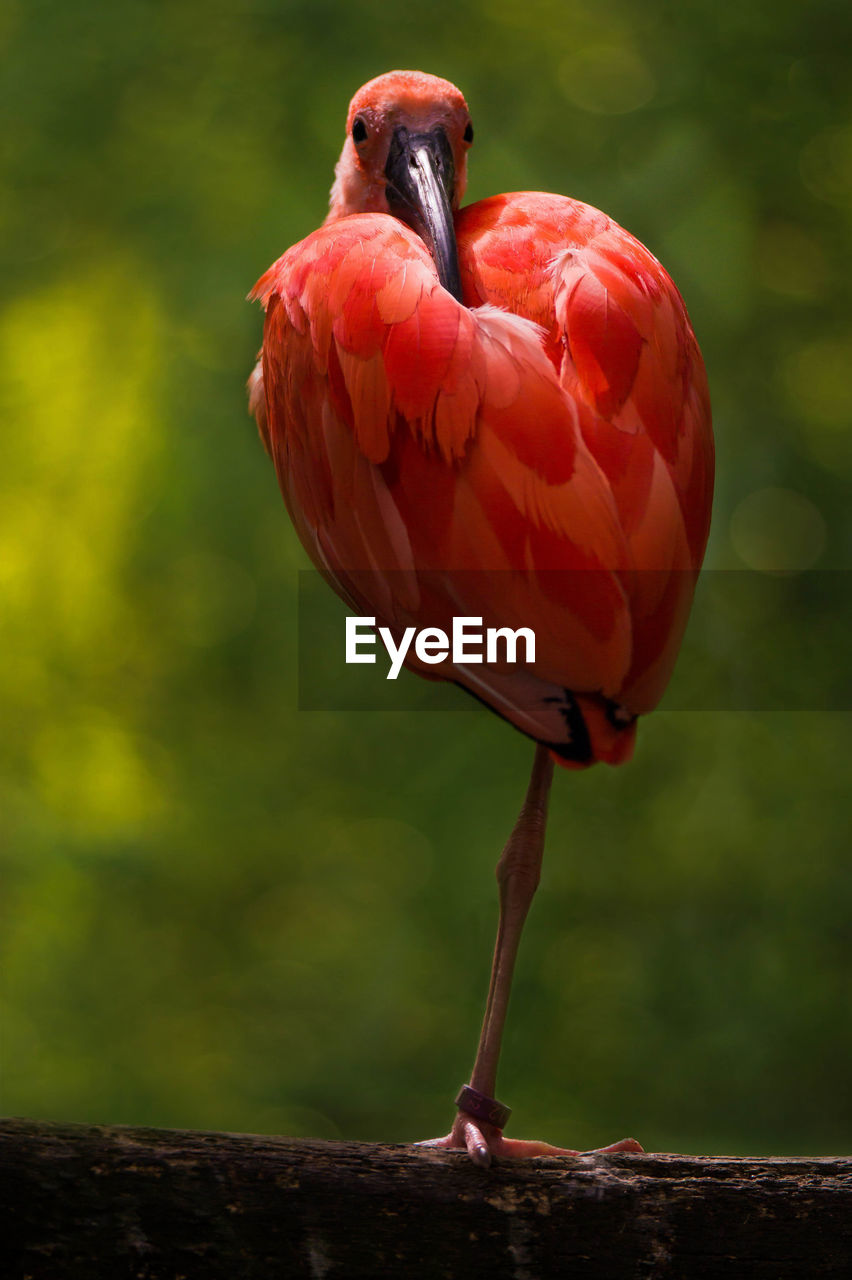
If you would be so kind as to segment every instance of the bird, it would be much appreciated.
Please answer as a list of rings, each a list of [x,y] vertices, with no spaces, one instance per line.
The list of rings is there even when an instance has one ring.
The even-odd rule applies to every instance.
[[[352,610],[401,637],[406,628],[448,628],[457,617],[478,619],[497,629],[528,627],[535,637],[534,660],[461,656],[438,667],[409,647],[405,665],[423,676],[460,685],[534,743],[531,776],[517,822],[498,861],[499,917],[486,1008],[471,1077],[458,1093],[450,1132],[423,1145],[467,1152],[472,1162],[579,1153],[541,1141],[505,1137],[509,1108],[495,1098],[497,1068],[518,944],[539,880],[554,764],[579,772],[599,762],[620,765],[632,756],[638,719],[658,705],[680,649],[708,536],[715,474],[708,377],[681,294],[654,255],[606,214],[574,198],[529,190],[496,195],[462,207],[474,127],[463,93],[446,79],[416,71],[391,71],[368,81],[352,98],[325,221],[266,270],[249,295],[265,310],[262,349],[248,384],[249,405],[274,466],[292,523],[312,563]],[[597,1151],[642,1151],[630,1137]]]

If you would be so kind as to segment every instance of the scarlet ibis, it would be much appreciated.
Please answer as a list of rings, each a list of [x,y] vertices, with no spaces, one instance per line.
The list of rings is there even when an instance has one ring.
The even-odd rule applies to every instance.
[[[502,1137],[509,1110],[494,1099],[499,1051],[521,929],[538,883],[554,760],[573,768],[626,761],[632,753],[637,717],[656,706],[670,677],[687,618],[709,528],[714,466],[709,400],[703,362],[680,294],[655,256],[602,212],[571,198],[536,192],[503,193],[461,209],[473,129],[466,101],[455,85],[427,74],[396,70],[368,82],[351,101],[325,223],[273,263],[251,293],[266,309],[261,358],[249,381],[250,403],[302,544],[321,573],[358,614],[374,617],[395,635],[469,616],[535,632],[535,662],[459,661],[438,668],[409,649],[406,663],[421,674],[456,681],[538,744],[521,814],[498,863],[499,923],[483,1026],[470,1082],[460,1090],[452,1131],[434,1145],[464,1149],[483,1167],[494,1158],[576,1152]],[[601,1150],[642,1150],[631,1138]]]

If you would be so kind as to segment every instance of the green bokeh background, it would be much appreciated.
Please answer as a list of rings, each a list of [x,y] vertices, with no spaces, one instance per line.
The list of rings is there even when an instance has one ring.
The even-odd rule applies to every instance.
[[[444,1132],[477,1035],[494,923],[493,863],[517,811],[531,745],[488,713],[298,711],[296,575],[305,564],[245,407],[243,386],[261,335],[261,316],[243,297],[267,264],[321,221],[350,94],[379,71],[413,65],[451,78],[465,90],[477,126],[469,198],[523,187],[568,192],[608,210],[666,262],[685,296],[708,363],[717,425],[720,476],[709,562],[717,568],[845,569],[850,561],[852,112],[852,10],[846,2],[602,0],[457,0],[400,7],[380,3],[6,0],[0,20],[3,88],[0,361],[0,845],[2,849],[3,1110],[29,1116],[402,1141]],[[543,885],[523,944],[499,1090],[517,1109],[512,1132],[587,1147],[634,1133],[651,1149],[746,1154],[847,1152],[852,1144],[852,955],[848,713],[784,711],[658,712],[643,725],[632,765],[557,776]],[[776,628],[793,687],[823,660],[804,608]]]

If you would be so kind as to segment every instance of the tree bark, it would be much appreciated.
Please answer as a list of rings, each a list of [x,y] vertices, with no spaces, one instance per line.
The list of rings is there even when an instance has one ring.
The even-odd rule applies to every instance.
[[[852,1159],[751,1159],[662,1155],[588,1156],[506,1163],[484,1172],[462,1155],[413,1147],[303,1141],[246,1135],[0,1121],[0,1182],[3,1274],[13,1280],[125,1280],[300,1279],[379,1280],[383,1277],[512,1280],[666,1278],[673,1280],[852,1276]]]

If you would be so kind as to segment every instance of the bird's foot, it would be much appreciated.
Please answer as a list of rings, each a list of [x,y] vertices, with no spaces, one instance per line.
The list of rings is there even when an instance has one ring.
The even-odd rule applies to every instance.
[[[415,1145],[452,1150],[466,1150],[472,1161],[483,1168],[489,1167],[493,1160],[531,1158],[541,1156],[573,1156],[594,1154],[643,1153],[643,1148],[635,1139],[627,1138],[608,1146],[585,1152],[560,1147],[541,1141],[503,1138],[502,1130],[493,1124],[460,1110],[449,1134],[444,1137],[419,1142]]]

